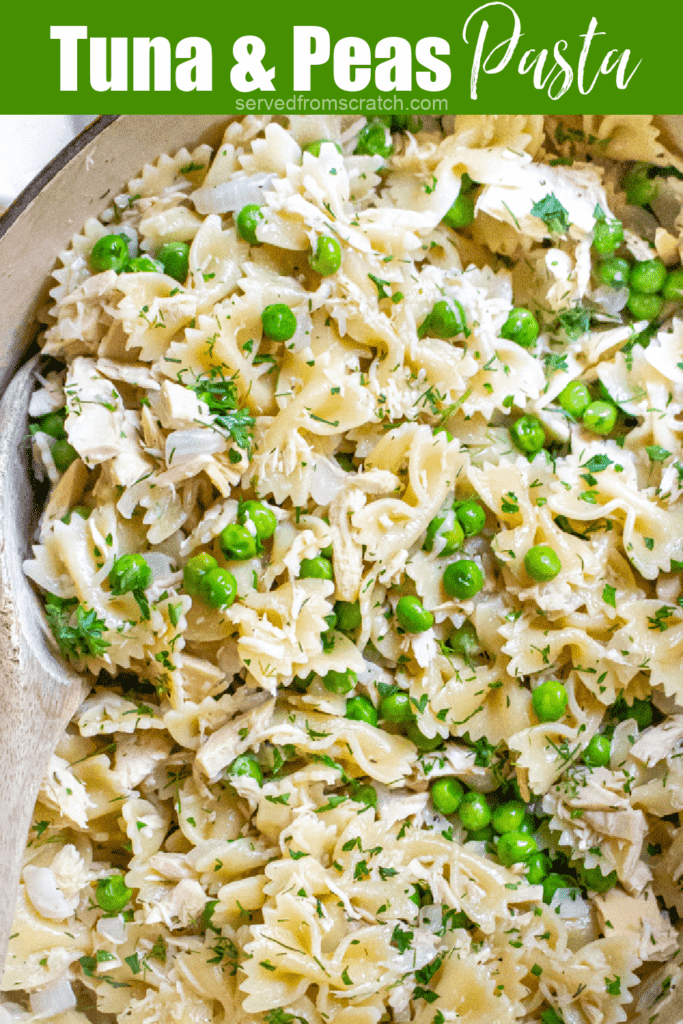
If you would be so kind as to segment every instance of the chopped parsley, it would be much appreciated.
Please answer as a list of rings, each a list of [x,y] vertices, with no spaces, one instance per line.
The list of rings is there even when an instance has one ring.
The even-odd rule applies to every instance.
[[[568,216],[568,212],[562,204],[553,193],[550,193],[542,199],[534,204],[531,209],[531,214],[543,220],[549,230],[552,234],[561,235],[566,233],[570,224]]]
[[[110,645],[109,641],[105,640],[102,635],[106,628],[104,620],[98,618],[95,609],[89,610],[75,599],[66,600],[49,593],[46,604],[46,614],[49,625],[63,655],[76,659],[84,657],[100,657]]]

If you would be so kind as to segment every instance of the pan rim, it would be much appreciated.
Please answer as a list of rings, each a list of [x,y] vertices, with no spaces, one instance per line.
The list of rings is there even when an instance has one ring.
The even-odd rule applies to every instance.
[[[100,115],[76,136],[52,158],[19,194],[0,217],[0,239],[37,197],[46,185],[75,157],[91,142],[122,115]]]

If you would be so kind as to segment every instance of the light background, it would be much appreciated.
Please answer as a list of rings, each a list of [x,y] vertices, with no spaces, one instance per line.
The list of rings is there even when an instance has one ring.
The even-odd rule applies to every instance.
[[[69,141],[92,121],[96,115],[0,115],[0,209],[9,205],[34,177]]]

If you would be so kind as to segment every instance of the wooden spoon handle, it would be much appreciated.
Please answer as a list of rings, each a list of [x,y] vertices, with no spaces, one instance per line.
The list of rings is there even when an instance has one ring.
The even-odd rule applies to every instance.
[[[4,606],[0,611],[0,649],[2,681],[2,711],[0,717],[0,843],[0,877],[2,881],[2,898],[0,902],[0,969],[4,963],[14,912],[23,856],[37,794],[56,744],[68,721],[85,696],[85,688],[71,686],[66,679],[46,679],[42,665],[11,645],[11,612]]]
[[[0,877],[3,889],[0,904],[0,968],[4,964],[14,911],[23,855],[37,792],[61,731],[86,694],[85,682],[58,660],[48,643],[39,603],[23,572],[22,563],[28,552],[28,539],[35,511],[33,495],[25,468],[28,402],[33,385],[35,365],[34,359],[15,376],[0,403]]]

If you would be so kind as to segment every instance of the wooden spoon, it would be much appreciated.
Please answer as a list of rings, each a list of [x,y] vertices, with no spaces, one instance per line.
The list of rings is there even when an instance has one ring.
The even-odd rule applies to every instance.
[[[0,404],[0,878],[3,882],[0,903],[0,968],[4,964],[14,911],[24,850],[37,793],[60,734],[89,689],[84,680],[60,661],[46,635],[47,630],[38,599],[22,569],[23,558],[30,554],[30,536],[36,517],[35,501],[27,473],[28,402],[35,383],[37,356],[21,368],[10,383]]]

